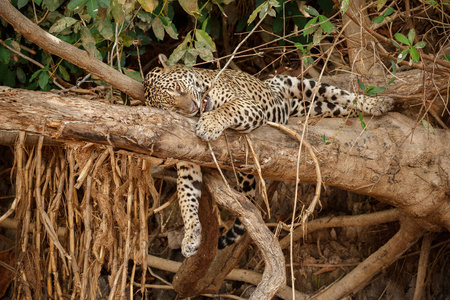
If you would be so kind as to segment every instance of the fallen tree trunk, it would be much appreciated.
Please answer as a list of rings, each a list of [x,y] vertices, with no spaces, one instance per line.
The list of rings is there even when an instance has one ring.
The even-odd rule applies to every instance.
[[[316,151],[325,184],[372,196],[399,208],[429,230],[450,229],[449,175],[450,165],[449,141],[450,135],[448,131],[435,129],[433,134],[400,114],[391,113],[381,118],[366,118],[367,130],[362,130],[358,120],[354,119],[346,123],[336,136],[343,119],[322,119],[315,125],[308,126],[307,139]],[[24,131],[43,135],[61,141],[84,141],[104,144],[166,159],[175,159],[191,161],[206,167],[215,167],[208,145],[196,137],[194,131],[195,121],[176,114],[147,107],[126,107],[85,100],[75,97],[62,97],[54,94],[2,88],[0,92],[0,131]],[[298,142],[275,129],[266,126],[249,134],[260,163],[263,176],[269,179],[288,181],[295,181],[297,165]],[[220,166],[226,170],[239,165],[241,170],[257,174],[246,149],[246,142],[239,134],[230,130],[211,144]],[[306,156],[301,161],[299,175],[302,182],[316,183],[313,162]],[[323,134],[328,139],[335,136],[329,146],[322,142]],[[297,131],[301,131],[304,126],[292,126]],[[230,152],[234,162],[230,161]]]

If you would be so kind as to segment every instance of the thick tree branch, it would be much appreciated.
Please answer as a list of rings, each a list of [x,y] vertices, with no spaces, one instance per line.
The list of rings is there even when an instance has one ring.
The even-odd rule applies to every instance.
[[[309,126],[307,138],[316,151],[325,184],[372,196],[398,207],[430,230],[450,229],[449,175],[450,171],[450,155],[448,151],[449,131],[434,129],[434,135],[398,113],[391,113],[381,118],[366,118],[367,130],[362,130],[358,120],[348,121],[329,146],[322,143],[322,136],[333,137],[339,130],[342,119],[323,119],[314,126]],[[176,114],[147,107],[131,107],[117,106],[71,97],[61,97],[53,94],[4,88],[0,93],[0,130],[19,131],[42,134],[60,141],[86,141],[104,144],[166,159],[177,159],[191,161],[207,167],[215,167],[208,146],[194,135],[194,121]],[[272,128],[266,126],[249,134],[255,150],[259,157],[263,176],[269,179],[288,181],[295,181],[298,142]],[[219,163],[224,168],[231,169],[230,152],[235,166],[246,166],[239,169],[256,173],[246,153],[246,144],[239,134],[229,130],[216,141],[211,143]],[[300,181],[312,183],[316,182],[314,165],[308,156],[301,159]],[[291,127],[297,131],[301,131],[301,127]]]
[[[23,36],[43,49],[64,59],[79,67],[88,71],[97,76],[102,80],[138,100],[144,100],[144,95],[142,84],[132,79],[100,61],[94,57],[90,55],[87,51],[81,50],[59,39],[43,30],[23,15],[6,0],[0,0],[0,17],[13,26],[15,31],[23,35]]]

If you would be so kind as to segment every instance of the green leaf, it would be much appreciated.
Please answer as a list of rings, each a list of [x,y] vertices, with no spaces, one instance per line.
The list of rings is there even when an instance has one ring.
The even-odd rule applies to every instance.
[[[201,45],[205,47],[212,52],[216,52],[216,48],[215,44],[212,39],[205,30],[198,29],[196,30],[195,31],[195,38]]]
[[[313,36],[313,45],[318,45],[321,41],[323,37],[323,30],[320,26],[315,32]]]
[[[57,34],[64,30],[64,29],[69,28],[78,21],[76,19],[69,17],[64,17],[58,20],[50,27],[49,32]]]
[[[392,60],[391,59],[392,73],[394,75],[396,75],[397,70],[397,66],[395,62]],[[395,80],[396,79],[395,76],[387,83],[389,85],[393,83]]]
[[[29,82],[31,82],[45,69],[42,69],[38,70],[34,73],[32,75],[29,80]]]
[[[189,48],[190,45],[192,41],[191,33],[188,33],[182,43],[179,45],[177,47],[169,57],[168,62],[169,65],[172,65],[178,62],[185,54]]]
[[[178,33],[174,23],[172,22],[170,22],[169,25],[163,27],[168,35],[173,39],[178,39]]]
[[[390,15],[395,11],[394,8],[391,7],[387,9],[383,14],[384,17],[385,15],[385,17]]]
[[[202,60],[209,62],[210,61],[214,60],[214,57],[212,51],[207,48],[200,45],[196,42],[196,46],[195,49],[197,50],[198,54]]]
[[[22,68],[21,69],[20,67],[16,69],[16,76],[19,81],[19,82],[24,83],[26,82],[27,76],[26,77],[25,73]]]
[[[48,83],[49,79],[49,75],[48,71],[44,71],[46,72],[41,72],[40,76],[39,77],[39,85],[41,89],[45,89],[45,88]]]
[[[414,29],[410,29],[410,31],[408,33],[408,38],[409,44],[407,45],[413,45],[414,43],[415,34],[415,30]]]
[[[124,10],[123,9],[123,5],[117,0],[112,0],[112,7],[111,12],[116,23],[122,24],[124,22],[125,18]]]
[[[102,60],[102,57],[100,53],[97,49],[96,46],[96,42],[90,31],[87,27],[82,27],[81,30],[81,36],[82,44],[85,50],[90,54],[100,60]]]
[[[304,28],[305,28],[303,35],[306,36],[312,33],[317,30],[317,26],[315,24],[317,23],[318,17],[314,17],[314,18],[307,22],[307,23]]]
[[[58,69],[61,74],[63,79],[67,81],[70,81],[70,76],[66,69],[61,65],[59,65]]]
[[[375,96],[380,93],[384,92],[386,89],[385,87],[379,86],[370,86],[366,89],[366,93],[371,96]]]
[[[4,79],[3,84],[4,85],[11,87],[15,87],[15,75],[12,69],[8,69],[6,72]]]
[[[361,80],[359,86],[362,91],[366,91],[366,88],[363,82]]]
[[[159,17],[161,20],[164,26],[165,26],[169,25],[169,21],[170,21],[168,17],[163,16],[159,16]]]
[[[391,40],[392,44],[397,48],[400,48],[400,46],[395,40]]]
[[[276,7],[274,8],[279,7],[281,6],[279,0],[269,0],[269,5],[272,7]]]
[[[276,13],[275,9],[271,8],[269,8],[268,15],[272,17],[276,17]],[[262,10],[259,14],[260,19],[262,19],[264,15],[265,11],[264,14]]]
[[[377,11],[379,11],[383,8],[387,1],[388,0],[378,0],[377,3]]]
[[[225,17],[226,14],[224,10],[220,4],[219,3],[215,3],[221,12],[223,16],[224,15]],[[215,1],[213,0],[213,2],[217,2]],[[208,17],[209,19],[209,16]]]
[[[196,17],[199,13],[198,2],[197,0],[179,0],[178,2],[185,11],[187,13],[192,16]]]
[[[404,49],[406,50],[401,51],[398,56],[397,59],[397,63],[399,63],[405,59],[409,51],[409,49]]]
[[[68,9],[70,10],[74,10],[80,7],[84,6],[84,4],[88,1],[86,0],[71,0],[67,6]]]
[[[185,53],[184,60],[184,64],[189,67],[193,66],[196,62],[197,61],[197,57],[199,54],[197,49],[191,48]]]
[[[28,1],[29,0],[18,0],[17,3],[17,8],[20,9],[26,5],[27,5]]]
[[[400,42],[407,45],[411,45],[408,39],[409,38],[405,38],[407,37],[401,33],[395,33],[394,37]]]
[[[317,16],[315,17],[319,16],[319,12],[313,7],[308,5],[306,6],[304,6],[304,10],[308,13],[313,16]]]
[[[342,14],[345,14],[348,9],[350,0],[342,0],[340,10]]]
[[[450,54],[446,54],[442,55],[442,58],[448,61],[450,61]]]
[[[284,21],[283,18],[279,17],[274,20],[272,28],[274,33],[280,33],[283,29],[284,25]]]
[[[97,24],[99,33],[103,36],[106,40],[113,41],[114,37],[114,30],[113,25],[110,21],[105,18],[104,20],[97,20],[96,23]]]
[[[105,8],[109,8],[111,5],[110,0],[98,0],[98,2],[100,6],[101,7]]]
[[[304,65],[307,66],[313,65],[315,62],[313,58],[309,56],[308,57],[304,57],[303,60]]]
[[[256,8],[249,17],[247,23],[248,24],[252,23],[255,19],[257,15],[262,9],[263,7],[266,3],[265,2],[263,3]]]
[[[294,43],[294,45],[295,47],[303,52],[304,51],[304,47],[303,44],[299,43]]]
[[[139,82],[142,82],[143,80],[141,76],[140,72],[135,71],[130,69],[124,68],[123,67],[124,74],[129,77]]]
[[[10,52],[7,48],[0,46],[0,62],[2,62],[4,64],[8,64],[10,60]]]
[[[89,14],[92,18],[96,18],[96,17],[98,13],[99,4],[98,6],[98,0],[88,0],[87,3],[87,10]]]
[[[162,21],[160,16],[160,18],[155,18],[152,24],[152,28],[153,32],[158,40],[163,40],[165,35],[164,26]]]
[[[320,23],[320,27],[327,33],[331,33],[333,31],[333,27],[332,23],[328,20],[328,18],[322,15],[320,15],[319,18],[319,22],[325,22],[321,24]]]
[[[384,16],[377,16],[376,18],[375,16],[372,20],[372,23],[380,24],[381,23],[384,21]]]
[[[420,60],[420,56],[416,48],[414,46],[410,48],[410,54],[411,58],[413,61],[418,63]]]
[[[259,18],[262,19],[267,11],[269,10],[269,4],[268,2],[264,2],[262,7],[258,14]]]
[[[432,126],[427,120],[423,119],[421,121],[423,125],[425,128],[429,133],[434,135],[435,134],[434,129]]]
[[[332,143],[330,141],[326,141],[325,133],[322,137],[322,140],[325,145],[328,145]]]
[[[360,112],[358,112],[358,116],[361,124],[361,126],[364,130],[366,129],[366,125],[363,119],[363,114]]]
[[[395,76],[397,71],[397,66],[395,62],[392,60],[391,59],[392,72]]]
[[[417,49],[421,49],[424,48],[427,44],[427,42],[423,41],[418,42],[416,45],[413,46]]]
[[[123,35],[122,36],[123,45],[126,47],[130,47],[132,44],[133,46],[134,38],[127,34],[125,34]]]
[[[148,12],[152,13],[157,6],[158,6],[159,2],[158,0],[138,0],[138,1],[144,10]],[[181,5],[181,0],[180,3]]]
[[[141,10],[141,11],[138,12],[137,17],[141,20],[146,23],[150,23],[149,24],[153,21],[154,17],[149,13]]]
[[[60,5],[61,3],[63,3],[58,0],[44,0],[42,4],[42,7],[47,8],[50,12],[54,12]]]
[[[186,49],[182,49],[178,47],[174,50],[174,52],[169,56],[168,63],[169,65],[173,65],[177,63],[183,57],[187,51]]]

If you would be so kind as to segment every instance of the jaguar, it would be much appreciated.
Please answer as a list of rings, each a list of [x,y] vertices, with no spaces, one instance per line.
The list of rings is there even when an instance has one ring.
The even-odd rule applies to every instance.
[[[286,125],[290,116],[298,117],[308,114],[312,116],[327,116],[336,117],[356,114],[362,112],[375,116],[379,116],[391,110],[394,103],[392,98],[385,96],[372,97],[347,91],[325,83],[318,83],[314,80],[283,75],[277,75],[264,81],[244,72],[226,69],[217,77],[219,70],[192,68],[179,64],[169,66],[166,55],[160,54],[159,59],[162,66],[154,68],[145,76],[144,83],[145,102],[147,106],[173,111],[187,117],[200,115],[196,127],[196,135],[204,141],[214,141],[228,128],[247,133],[264,125],[269,121]],[[183,256],[188,257],[196,254],[201,243],[201,226],[198,215],[198,208],[202,185],[202,172],[200,166],[193,163],[181,161],[177,163],[177,194],[183,220],[185,233],[181,247]],[[223,248],[237,240],[246,230],[237,218],[235,223],[219,240],[219,248]],[[238,174],[238,189],[248,197],[255,197],[255,178],[250,174]]]

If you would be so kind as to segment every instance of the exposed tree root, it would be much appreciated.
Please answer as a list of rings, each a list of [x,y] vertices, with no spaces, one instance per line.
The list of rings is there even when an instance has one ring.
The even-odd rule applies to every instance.
[[[425,282],[426,272],[428,268],[429,254],[430,254],[431,246],[434,237],[434,233],[428,233],[423,237],[421,250],[419,259],[417,277],[416,281],[416,285],[414,293],[413,300],[418,300],[422,299],[422,297],[425,287]]]
[[[217,173],[208,173],[204,175],[204,181],[214,198],[216,202],[225,207],[239,217],[239,218],[246,228],[249,234],[260,249],[265,261],[265,268],[262,280],[257,287],[250,299],[272,299],[276,292],[285,285],[286,279],[286,274],[284,262],[284,256],[279,245],[278,241],[265,225],[261,217],[260,213],[255,206],[241,194],[226,187],[221,178]],[[239,203],[233,200],[237,199]]]
[[[312,220],[305,224],[301,224],[302,226],[296,228],[292,234],[293,236],[293,241],[296,242],[297,241],[307,234],[317,230],[328,228],[338,227],[355,226],[366,226],[375,225],[383,223],[393,222],[398,220],[400,211],[397,209],[391,209],[384,211],[368,214],[353,216],[348,216],[328,217]],[[281,248],[284,249],[289,246],[291,241],[289,236],[287,236],[281,240],[280,243]]]
[[[323,291],[311,298],[314,299],[340,299],[346,296],[355,294],[367,284],[372,277],[393,263],[419,239],[425,232],[425,230],[410,219],[405,218],[400,220],[401,226],[398,232],[383,246],[376,251],[343,278]]]
[[[249,283],[255,285],[262,281],[262,274],[253,271],[242,269],[234,269],[226,276],[226,280],[235,281],[239,281]],[[182,263],[169,260],[154,256],[148,255],[147,260],[148,266],[159,269],[171,272],[176,273],[180,267]],[[292,296],[291,287],[284,285],[280,289],[275,295],[283,299],[289,300],[293,299]],[[295,299],[298,300],[306,299],[309,297],[305,294],[301,293],[295,290]]]

